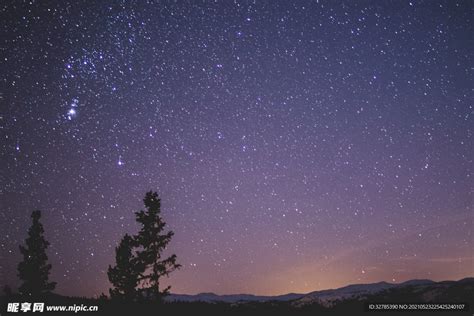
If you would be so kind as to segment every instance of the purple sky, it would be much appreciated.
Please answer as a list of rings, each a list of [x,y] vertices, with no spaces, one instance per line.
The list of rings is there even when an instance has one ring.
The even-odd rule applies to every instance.
[[[89,296],[108,292],[107,267],[114,262],[114,248],[124,234],[138,232],[133,213],[144,206],[141,200],[148,189],[160,192],[164,220],[176,234],[169,249],[184,267],[169,278],[173,293],[196,293],[200,292],[274,294],[311,291],[346,285],[381,281],[400,282],[413,278],[458,279],[473,275],[473,212],[472,1],[317,1],[192,1],[188,2],[102,1],[8,2],[0,5],[1,26],[0,163],[0,283],[17,287],[16,266],[20,259],[18,245],[24,241],[33,209],[43,209],[43,223],[51,246],[48,253],[53,266],[51,279],[58,282],[57,293]]]

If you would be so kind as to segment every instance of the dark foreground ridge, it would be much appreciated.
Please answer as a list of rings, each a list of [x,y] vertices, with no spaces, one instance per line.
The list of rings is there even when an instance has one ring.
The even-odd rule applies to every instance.
[[[43,314],[59,315],[67,312],[47,312],[46,307],[54,305],[85,307],[98,306],[98,312],[88,311],[71,312],[67,314],[112,315],[249,315],[375,315],[382,313],[382,315],[431,315],[435,314],[446,315],[472,315],[474,303],[474,278],[467,278],[457,281],[448,281],[436,282],[428,280],[413,280],[398,284],[382,282],[371,284],[361,284],[351,285],[337,289],[317,291],[306,294],[290,294],[275,296],[258,296],[245,294],[233,295],[218,295],[211,293],[203,293],[195,295],[187,295],[171,294],[164,303],[134,303],[130,304],[114,302],[104,297],[96,299],[71,297],[66,297],[54,294],[40,299],[27,299],[15,294],[2,297],[2,315],[12,315],[16,313],[7,313],[8,303],[20,303],[20,308],[22,302],[45,302],[45,308]],[[414,311],[406,311],[393,312],[368,310],[369,303],[385,308],[387,303],[399,303],[406,307],[412,303],[432,303],[467,304],[462,310]],[[17,313],[25,314],[20,310]]]

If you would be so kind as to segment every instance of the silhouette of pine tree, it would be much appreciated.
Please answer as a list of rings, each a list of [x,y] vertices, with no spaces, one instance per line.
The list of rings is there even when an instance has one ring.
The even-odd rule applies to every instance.
[[[38,297],[49,293],[55,289],[56,282],[49,282],[49,276],[51,268],[51,264],[48,264],[48,258],[46,252],[49,242],[45,240],[43,226],[40,222],[41,215],[41,211],[37,210],[38,211],[33,211],[31,217],[33,220],[32,226],[28,229],[28,236],[25,241],[26,246],[20,246],[20,251],[23,256],[23,261],[18,264],[18,276],[23,282],[19,288],[20,294],[32,297]]]
[[[137,292],[136,288],[139,282],[139,277],[140,271],[137,267],[137,263],[133,251],[135,243],[133,239],[130,235],[126,234],[122,239],[118,247],[116,247],[116,266],[114,267],[109,266],[107,274],[110,281],[115,288],[109,290],[111,298],[120,300],[133,301],[137,299]]]
[[[170,241],[174,233],[170,231],[163,233],[166,224],[160,216],[161,208],[161,200],[156,192],[149,191],[145,194],[144,202],[146,209],[135,213],[137,222],[142,225],[138,234],[134,238],[137,244],[137,268],[141,270],[140,282],[142,286],[141,290],[146,297],[152,300],[161,301],[163,297],[169,294],[170,286],[166,287],[161,292],[159,281],[162,276],[166,276],[173,271],[181,267],[181,265],[176,263],[176,256],[175,254],[163,259],[162,254]]]

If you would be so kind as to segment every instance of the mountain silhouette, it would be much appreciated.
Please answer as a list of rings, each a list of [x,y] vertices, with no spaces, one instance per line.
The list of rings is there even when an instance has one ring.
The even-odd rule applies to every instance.
[[[391,292],[400,295],[405,292],[411,292],[414,288],[422,293],[431,291],[434,296],[430,299],[436,299],[436,291],[442,294],[444,289],[457,285],[461,286],[466,285],[474,288],[474,278],[466,278],[458,281],[445,281],[437,282],[426,279],[418,279],[410,280],[400,283],[395,283],[381,282],[366,284],[354,284],[335,289],[331,289],[316,291],[304,294],[294,293],[272,296],[263,296],[248,294],[238,294],[220,295],[213,293],[200,293],[195,295],[183,294],[170,294],[166,299],[167,302],[194,302],[219,303],[272,302],[289,302],[294,306],[299,307],[307,305],[317,304],[326,307],[331,307],[345,300],[363,300],[375,295],[386,293],[389,297]],[[430,298],[428,294],[425,298]]]

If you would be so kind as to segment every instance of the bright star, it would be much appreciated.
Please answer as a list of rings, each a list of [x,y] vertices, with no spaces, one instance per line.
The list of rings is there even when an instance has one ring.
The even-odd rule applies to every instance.
[[[72,108],[67,112],[67,116],[68,120],[73,120],[71,119],[75,117],[77,113],[75,109],[73,108]]]

